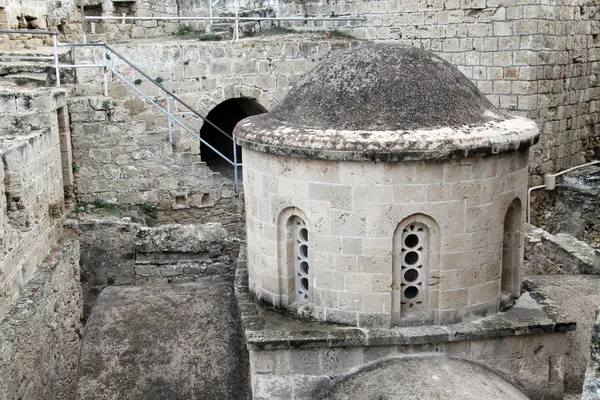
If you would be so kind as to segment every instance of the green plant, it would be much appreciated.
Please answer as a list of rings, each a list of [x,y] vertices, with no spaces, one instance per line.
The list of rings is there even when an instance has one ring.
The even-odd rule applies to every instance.
[[[110,108],[111,104],[111,101],[109,100],[104,100],[103,102],[102,100],[101,107],[102,109],[106,109]]]
[[[72,161],[72,165],[71,165],[73,173],[77,173],[79,169],[76,163],[74,162],[76,161]]]
[[[163,78],[159,76],[160,77],[156,77],[154,81],[158,84],[162,84],[164,81],[164,79]]]
[[[139,79],[136,79],[132,82],[136,85],[140,85],[142,82],[142,80],[138,78]]]
[[[173,35],[178,36],[185,36],[192,35],[194,32],[192,28],[188,26],[181,26],[178,31],[174,32]]]

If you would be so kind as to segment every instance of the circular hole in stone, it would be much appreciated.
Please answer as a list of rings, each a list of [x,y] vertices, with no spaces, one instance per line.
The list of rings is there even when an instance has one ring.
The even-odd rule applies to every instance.
[[[299,232],[300,239],[305,242],[309,241],[308,240],[308,230],[305,228],[301,228]]]
[[[300,264],[300,268],[302,272],[303,273],[307,275],[308,275],[309,270],[309,266],[307,262],[301,262]]]
[[[415,234],[411,234],[407,235],[404,241],[405,245],[410,248],[413,248],[419,244],[419,239],[417,235]]]
[[[409,265],[413,265],[417,263],[419,259],[419,257],[418,253],[414,251],[409,251],[411,252],[406,253],[404,257],[404,259],[405,263]]]
[[[419,292],[418,288],[414,286],[410,286],[405,289],[404,294],[405,298],[409,299],[410,300],[415,298],[418,296]]]
[[[308,279],[306,278],[304,278],[300,280],[302,288],[306,291],[308,291]]]
[[[409,269],[404,273],[404,277],[407,282],[412,282],[418,279],[419,274],[417,270],[415,269]]]
[[[308,254],[308,246],[306,245],[301,245],[299,249],[301,257],[307,258]]]

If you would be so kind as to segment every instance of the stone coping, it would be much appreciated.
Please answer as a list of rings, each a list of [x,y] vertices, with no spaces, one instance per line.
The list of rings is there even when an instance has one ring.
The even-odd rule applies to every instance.
[[[279,155],[343,161],[381,161],[385,162],[402,161],[437,160],[492,155],[527,148],[536,144],[539,139],[539,129],[534,121],[521,117],[510,117],[503,121],[490,122],[477,126],[445,127],[434,129],[423,129],[400,131],[373,131],[351,130],[319,129],[299,127],[271,118],[267,114],[247,118],[240,122],[233,131],[237,145],[259,152]]]
[[[429,325],[409,327],[377,328],[360,328],[313,321],[303,320],[284,311],[271,308],[257,301],[248,289],[248,279],[245,255],[247,250],[242,246],[237,265],[234,288],[243,327],[247,349],[273,349],[357,346],[404,345],[443,342],[453,342],[512,336],[520,336],[546,333],[574,331],[577,324],[560,310],[558,306],[537,291],[532,283],[525,281],[525,291],[512,308],[506,312],[472,321],[449,325]]]

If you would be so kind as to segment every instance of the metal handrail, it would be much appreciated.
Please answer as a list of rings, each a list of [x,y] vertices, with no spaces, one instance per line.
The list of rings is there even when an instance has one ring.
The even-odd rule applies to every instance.
[[[16,59],[53,60],[56,72],[56,86],[60,88],[60,68],[94,68],[99,67],[103,69],[104,77],[104,95],[108,97],[108,83],[107,72],[110,71],[158,109],[162,113],[168,118],[169,140],[172,144],[172,133],[173,123],[175,123],[198,140],[205,145],[228,163],[234,167],[234,187],[236,194],[239,190],[238,173],[238,168],[243,165],[237,162],[237,145],[231,136],[195,110],[178,96],[165,88],[144,71],[113,48],[103,43],[64,43],[58,44],[56,38],[58,32],[46,31],[24,30],[0,30],[0,33],[35,34],[41,34],[52,35],[53,41],[53,56],[10,56],[0,55],[0,59]],[[233,161],[220,152],[203,139],[190,128],[173,115],[171,108],[171,98],[178,102],[188,110],[208,124],[220,133],[232,141],[233,149]],[[107,50],[108,50],[167,94],[167,110],[163,108],[124,77],[108,64]],[[102,47],[102,64],[86,64],[72,65],[68,64],[60,65],[58,57],[58,47]]]
[[[234,138],[228,134],[221,129],[212,122],[208,120],[180,98],[157,82],[149,75],[142,70],[133,63],[118,52],[113,48],[105,44],[104,43],[104,47],[114,54],[131,67],[155,85],[185,107],[187,109],[207,123],[212,127],[216,129],[218,132],[232,140]]]
[[[49,35],[52,37],[53,47],[53,56],[12,56],[4,55],[0,54],[0,59],[34,60],[51,60],[54,62],[54,66],[56,75],[56,85],[59,89],[61,87],[60,74],[59,62],[58,53],[58,47],[57,38],[58,32],[54,31],[28,30],[1,29],[0,34],[4,33],[7,34],[17,34],[40,35]]]

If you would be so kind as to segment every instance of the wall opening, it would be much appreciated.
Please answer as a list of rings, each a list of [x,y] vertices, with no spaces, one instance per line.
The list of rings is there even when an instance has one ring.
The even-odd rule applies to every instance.
[[[516,298],[520,295],[521,278],[522,272],[523,250],[522,219],[522,206],[520,200],[517,198],[510,204],[505,215],[504,225],[502,261],[501,282],[501,290],[502,294],[509,294]]]
[[[126,17],[127,16],[136,16],[136,1],[119,1],[113,0],[113,12],[115,16],[123,16],[124,13]],[[131,23],[132,21],[130,20],[126,23]]]
[[[304,302],[311,301],[311,277],[313,272],[311,268],[311,258],[309,241],[310,230],[308,221],[304,213],[295,207],[283,209],[278,218],[278,231],[277,235],[278,247],[278,271],[280,303],[281,307],[287,307],[296,302]]]
[[[394,324],[399,325],[411,324],[411,320],[425,321],[434,319],[438,306],[438,293],[437,280],[430,278],[438,274],[433,272],[439,268],[439,229],[436,222],[430,217],[420,214],[415,214],[405,219],[397,226],[393,236],[392,269],[392,320]]]
[[[266,113],[268,111],[256,101],[252,99],[242,98],[237,98],[224,101],[212,109],[207,115],[207,119],[215,125],[231,136],[235,127],[239,121],[250,116]],[[202,127],[200,133],[201,137],[222,154],[233,161],[233,145],[231,140],[223,135],[209,124],[205,122]],[[201,144],[200,149],[201,157],[213,171],[225,172],[228,177],[232,172],[232,167],[217,154],[205,145]],[[241,162],[241,148],[238,147],[238,162]]]
[[[66,107],[61,107],[56,110],[60,145],[61,155],[61,165],[62,171],[65,206],[74,205],[76,201],[74,189],[74,185],[73,164],[71,142],[69,122],[68,112]]]
[[[103,13],[102,8],[102,4],[95,5],[90,5],[84,6],[84,15],[87,17],[98,16],[102,16]],[[98,29],[98,25],[102,20],[86,20],[85,24],[85,28],[87,33],[100,33],[100,30]]]

